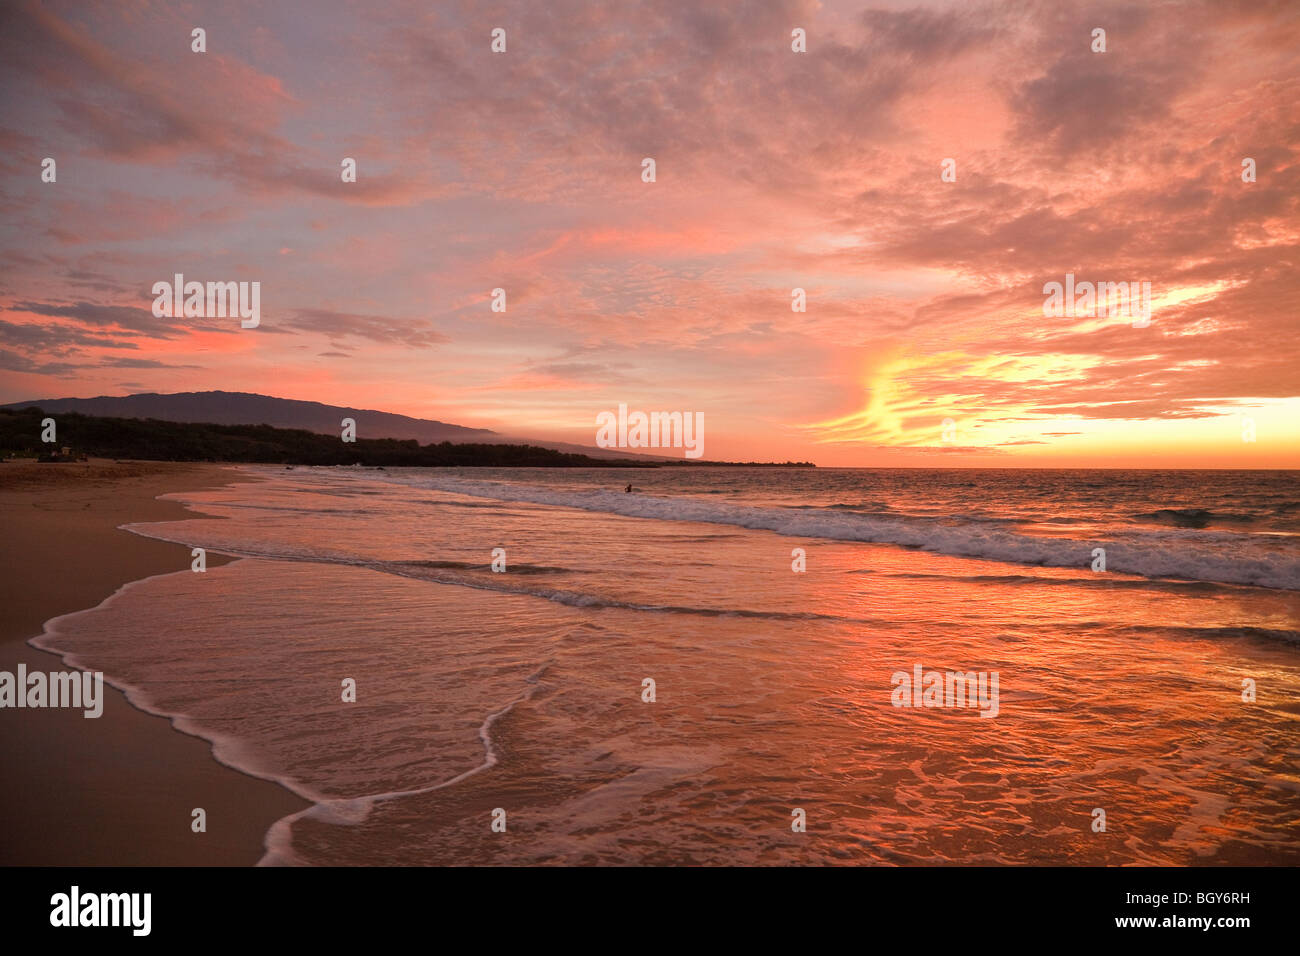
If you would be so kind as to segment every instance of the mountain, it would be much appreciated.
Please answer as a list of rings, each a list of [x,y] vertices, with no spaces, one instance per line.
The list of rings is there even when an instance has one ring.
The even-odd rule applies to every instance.
[[[491,430],[463,426],[380,411],[273,397],[254,393],[207,391],[164,394],[155,393],[87,398],[67,398],[17,402],[0,407],[11,410],[36,406],[48,413],[73,413],[102,417],[150,419],[183,423],[207,423],[219,425],[265,425],[339,436],[343,417],[355,419],[358,438],[390,438],[404,441],[414,439],[422,445],[445,442],[526,445],[602,459],[644,459],[650,462],[671,460],[666,456],[645,455],[621,449],[607,449],[526,437],[504,436]]]
[[[146,393],[117,397],[69,398],[19,402],[0,407],[14,409],[36,406],[48,413],[74,412],[92,416],[126,418],[147,418],[184,423],[209,423],[223,425],[268,425],[280,428],[296,428],[323,434],[340,434],[342,418],[349,417],[356,421],[358,437],[415,440],[422,444],[444,442],[486,442],[496,437],[492,430],[472,428],[378,411],[279,398],[252,393],[209,391],[166,394]]]

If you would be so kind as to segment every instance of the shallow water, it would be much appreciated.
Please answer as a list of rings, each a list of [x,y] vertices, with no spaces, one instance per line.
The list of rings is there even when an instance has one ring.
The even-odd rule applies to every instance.
[[[266,863],[1257,863],[1300,862],[1300,782],[1296,746],[1300,706],[1300,566],[1295,473],[953,472],[727,469],[516,471],[262,468],[234,487],[179,496],[210,517],[134,527],[134,531],[245,557],[230,565],[138,581],[95,610],[57,620],[37,643],[104,672],[142,705],[211,740],[221,761],[281,782],[319,804],[271,832]],[[978,707],[894,707],[894,674],[925,670],[998,673],[997,716],[983,717]],[[1108,571],[1091,571],[1093,546],[1107,548]],[[341,701],[343,679],[356,680],[357,702]],[[806,812],[807,833],[791,832],[794,809]],[[505,548],[505,573],[490,570],[494,548]],[[506,811],[506,833],[490,829],[494,809]],[[1257,700],[1242,701],[1243,679],[1255,681]],[[794,548],[803,549],[807,572],[793,573]],[[1095,809],[1105,810],[1106,832],[1093,832]],[[655,701],[642,701],[644,679],[655,681]]]

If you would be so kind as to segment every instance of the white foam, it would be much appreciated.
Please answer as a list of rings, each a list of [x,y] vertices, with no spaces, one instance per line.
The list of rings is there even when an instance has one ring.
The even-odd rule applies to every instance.
[[[485,751],[485,757],[482,763],[446,780],[418,788],[372,794],[346,799],[321,799],[313,806],[283,818],[271,826],[264,840],[265,853],[256,865],[263,866],[303,865],[303,861],[294,851],[292,843],[292,830],[294,823],[301,819],[308,818],[336,825],[355,825],[363,822],[377,803],[409,796],[425,794],[449,787],[492,767],[498,762],[490,732],[494,723],[513,709],[516,704],[531,697],[541,676],[550,665],[549,661],[526,679],[529,688],[500,709],[489,714],[481,724],[478,732]]]
[[[368,473],[365,479],[491,499],[567,507],[647,519],[715,523],[769,531],[788,536],[893,544],[942,554],[1041,566],[1089,568],[1094,548],[1105,548],[1107,571],[1153,578],[1176,578],[1300,591],[1300,559],[1262,546],[1258,535],[1190,530],[1125,530],[1105,540],[1077,540],[1029,535],[992,522],[970,519],[954,523],[914,517],[885,517],[833,510],[753,507],[686,497],[660,497],[619,491],[554,489],[540,486],[468,479],[440,472],[416,473]]]
[[[201,721],[161,708],[142,688],[105,673],[104,682],[122,693],[130,705],[145,713],[167,719],[177,731],[209,742],[213,759],[227,768],[254,778],[278,784],[303,799],[311,802],[312,806],[276,821],[263,838],[264,854],[257,865],[297,865],[303,863],[292,848],[292,826],[298,819],[309,818],[337,825],[355,825],[363,822],[378,802],[432,792],[458,783],[494,766],[498,760],[491,736],[491,727],[522,701],[532,696],[539,680],[552,662],[548,661],[525,679],[527,688],[501,708],[487,715],[479,727],[478,736],[484,747],[484,758],[481,763],[451,778],[416,788],[342,798],[325,796],[292,776],[266,771],[252,756],[245,741],[238,736],[220,733]],[[69,666],[88,672],[92,667],[76,654],[59,648],[58,641],[64,630],[78,619],[109,607],[133,589],[145,587],[153,580],[193,573],[189,569],[146,577],[123,585],[96,606],[55,617],[46,622],[41,634],[26,642],[36,648],[58,656]]]

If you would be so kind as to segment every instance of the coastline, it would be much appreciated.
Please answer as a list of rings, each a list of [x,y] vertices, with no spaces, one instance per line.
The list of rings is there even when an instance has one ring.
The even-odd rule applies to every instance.
[[[104,683],[103,714],[87,720],[80,709],[0,710],[7,727],[0,735],[0,764],[6,768],[6,786],[0,789],[0,816],[7,822],[0,836],[0,865],[163,865],[252,866],[262,857],[264,836],[278,819],[311,806],[279,785],[244,775],[217,762],[207,741],[177,731],[168,720],[135,709],[120,691]],[[0,566],[5,567],[4,614],[0,627],[0,671],[68,671],[60,657],[27,644],[53,618],[95,607],[126,584],[150,576],[189,569],[189,549],[117,529],[125,523],[178,520],[195,515],[179,502],[157,500],[157,495],[223,486],[236,478],[232,468],[213,464],[96,461],[87,463],[49,464],[0,463],[0,508],[6,533],[0,540]],[[207,832],[191,831],[191,810],[201,806],[207,814]],[[211,551],[206,558],[211,568],[232,560]]]

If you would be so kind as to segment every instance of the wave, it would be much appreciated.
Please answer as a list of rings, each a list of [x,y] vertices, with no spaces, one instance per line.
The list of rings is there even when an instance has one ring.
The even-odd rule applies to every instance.
[[[1193,580],[1161,580],[1118,578],[1112,575],[1096,573],[1089,577],[1040,576],[1027,574],[980,574],[964,575],[915,572],[876,572],[868,570],[856,570],[848,573],[879,573],[881,577],[923,580],[934,580],[980,584],[1000,584],[1027,587],[1055,587],[1063,584],[1083,588],[1146,590],[1155,590],[1184,594],[1200,594],[1212,592],[1235,586],[1216,582]]]
[[[1160,509],[1150,512],[1137,514],[1133,516],[1137,520],[1185,528],[1202,529],[1214,524],[1236,524],[1241,525],[1258,523],[1260,519],[1256,516],[1231,513],[1218,513],[1198,508],[1184,508],[1182,509]]]
[[[208,721],[160,706],[143,686],[132,684],[109,672],[103,672],[104,683],[122,693],[130,705],[141,712],[168,719],[172,727],[180,732],[206,741],[215,762],[246,776],[278,784],[312,805],[275,822],[263,839],[264,853],[257,866],[296,865],[303,862],[293,849],[292,832],[294,822],[307,817],[338,825],[355,825],[364,822],[376,803],[433,792],[456,784],[494,766],[499,760],[491,733],[494,724],[517,705],[533,696],[542,677],[555,661],[549,659],[524,679],[525,688],[501,707],[486,715],[477,732],[484,751],[483,761],[449,778],[407,789],[339,797],[327,796],[290,774],[265,769],[253,754],[251,741],[232,733],[218,730]],[[41,634],[26,641],[31,646],[60,657],[67,665],[85,671],[94,670],[82,656],[61,646],[64,630],[86,616],[108,608],[133,589],[147,588],[152,581],[192,572],[180,571],[155,575],[124,584],[97,606],[54,617],[46,622]]]
[[[782,506],[791,510],[815,510],[822,509],[881,515],[893,513],[888,503],[877,501],[869,502],[839,502],[826,505],[788,505]]]
[[[394,564],[417,568],[426,568],[438,570],[491,571],[491,564],[443,560],[411,560],[394,562]],[[508,564],[509,573],[519,575],[572,574],[583,573],[575,569],[517,563]]]
[[[422,560],[388,561],[315,549],[282,547],[275,549],[238,544],[222,544],[206,547],[210,551],[235,557],[330,564],[361,568],[411,579],[509,594],[538,597],[571,607],[594,609],[618,609],[669,614],[799,621],[824,620],[873,625],[872,620],[811,612],[764,611],[740,608],[653,604],[621,600],[603,594],[519,583],[510,576],[520,574],[519,568],[532,567],[532,573],[584,573],[545,566],[509,565],[509,574],[492,573],[487,566],[465,562]],[[169,536],[162,530],[168,523],[123,524],[120,529],[145,537],[190,546],[190,540]]]
[[[673,498],[602,490],[576,490],[469,479],[445,474],[366,475],[368,479],[482,498],[580,509],[647,519],[732,525],[794,537],[892,544],[947,555],[1049,567],[1091,567],[1094,548],[1105,548],[1107,571],[1149,578],[1175,578],[1300,591],[1300,556],[1267,549],[1249,535],[1228,533],[1198,535],[1186,528],[1172,531],[1129,529],[1108,538],[1082,540],[1028,535],[998,522],[957,518],[945,520],[869,515],[841,510],[749,506],[684,497]]]
[[[1300,644],[1300,633],[1294,630],[1237,625],[1233,626],[1174,626],[1140,625],[1135,624],[1126,626],[1121,629],[1137,634],[1155,633],[1183,635],[1192,637],[1217,639],[1230,638],[1246,638]]]
[[[157,703],[144,686],[133,684],[110,672],[103,671],[104,683],[122,693],[129,705],[141,712],[167,719],[177,732],[208,741],[213,759],[219,764],[249,777],[275,783],[311,803],[330,802],[328,798],[286,774],[262,769],[252,753],[250,742],[235,734],[219,730],[186,714],[164,708]],[[190,571],[177,571],[149,576],[124,584],[94,607],[63,614],[46,621],[41,634],[29,639],[26,644],[59,657],[69,666],[88,672],[96,671],[85,658],[63,646],[66,628],[75,627],[77,621],[111,606],[132,590],[143,588],[147,589],[151,582],[176,575],[189,575]]]
[[[493,725],[521,702],[533,697],[540,680],[553,661],[549,661],[525,679],[526,689],[501,708],[488,714],[480,725],[478,735],[485,751],[483,762],[448,779],[417,788],[364,795],[350,798],[320,798],[312,806],[276,821],[264,837],[264,856],[257,862],[258,867],[302,865],[303,861],[293,848],[292,827],[298,820],[308,818],[335,825],[353,826],[364,822],[376,804],[405,797],[427,794],[449,787],[495,766],[498,760],[491,733]]]

